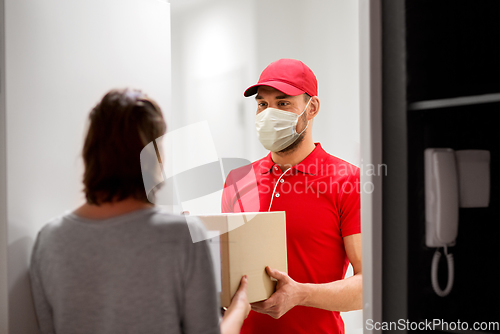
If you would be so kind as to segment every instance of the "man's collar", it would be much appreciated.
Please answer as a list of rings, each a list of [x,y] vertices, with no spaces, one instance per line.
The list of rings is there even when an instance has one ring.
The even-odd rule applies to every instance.
[[[319,171],[320,163],[324,161],[327,154],[322,147],[320,143],[315,143],[315,149],[303,160],[298,164],[293,167],[299,171],[308,174],[312,175],[316,175]],[[272,158],[270,151],[269,154],[261,161],[260,166],[260,170],[261,174],[269,173],[275,164]]]
[[[275,164],[272,159],[271,154],[271,152],[269,152],[269,154],[261,160],[260,165],[260,170],[261,174],[264,174],[270,172],[270,171]]]

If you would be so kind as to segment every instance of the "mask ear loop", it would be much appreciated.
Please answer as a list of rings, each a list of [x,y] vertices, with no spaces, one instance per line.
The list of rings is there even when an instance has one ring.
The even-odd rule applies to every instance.
[[[297,122],[307,109],[308,106],[312,99],[312,98],[311,96],[307,104],[306,105],[305,109],[303,111],[299,116],[297,119]],[[309,122],[309,120],[308,120],[305,128],[302,130],[300,134],[298,134],[299,136],[307,129]],[[298,124],[295,124],[295,128],[294,130],[296,134],[296,125]]]

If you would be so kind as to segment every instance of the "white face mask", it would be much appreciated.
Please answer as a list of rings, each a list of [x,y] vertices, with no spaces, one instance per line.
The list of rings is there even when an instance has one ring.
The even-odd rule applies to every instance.
[[[255,121],[258,137],[262,145],[267,149],[273,152],[277,152],[282,150],[294,143],[307,128],[309,121],[304,129],[301,133],[296,133],[296,127],[298,120],[306,110],[312,98],[311,96],[304,110],[300,115],[290,112],[268,107],[263,111],[256,115]]]

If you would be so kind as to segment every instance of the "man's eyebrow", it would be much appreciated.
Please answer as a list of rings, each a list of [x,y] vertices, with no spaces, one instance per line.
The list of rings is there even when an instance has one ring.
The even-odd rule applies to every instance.
[[[275,96],[275,99],[286,99],[292,97],[289,95],[284,94],[282,95]],[[256,95],[255,98],[257,100],[262,99],[264,98],[260,95]]]

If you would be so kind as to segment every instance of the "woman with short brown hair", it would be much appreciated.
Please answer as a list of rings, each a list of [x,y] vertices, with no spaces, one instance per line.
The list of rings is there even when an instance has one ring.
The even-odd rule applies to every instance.
[[[242,283],[223,319],[219,324],[218,300],[210,252],[206,241],[192,243],[190,232],[205,234],[205,229],[199,220],[193,217],[169,214],[149,202],[143,184],[139,154],[148,143],[165,134],[166,126],[161,110],[155,102],[140,91],[124,89],[109,91],[89,114],[89,126],[83,149],[83,157],[85,169],[83,180],[86,203],[72,212],[66,212],[47,223],[38,234],[33,250],[30,271],[35,308],[41,333],[149,333],[221,333],[239,333],[240,328],[250,309],[246,295],[246,278],[242,278]]]

